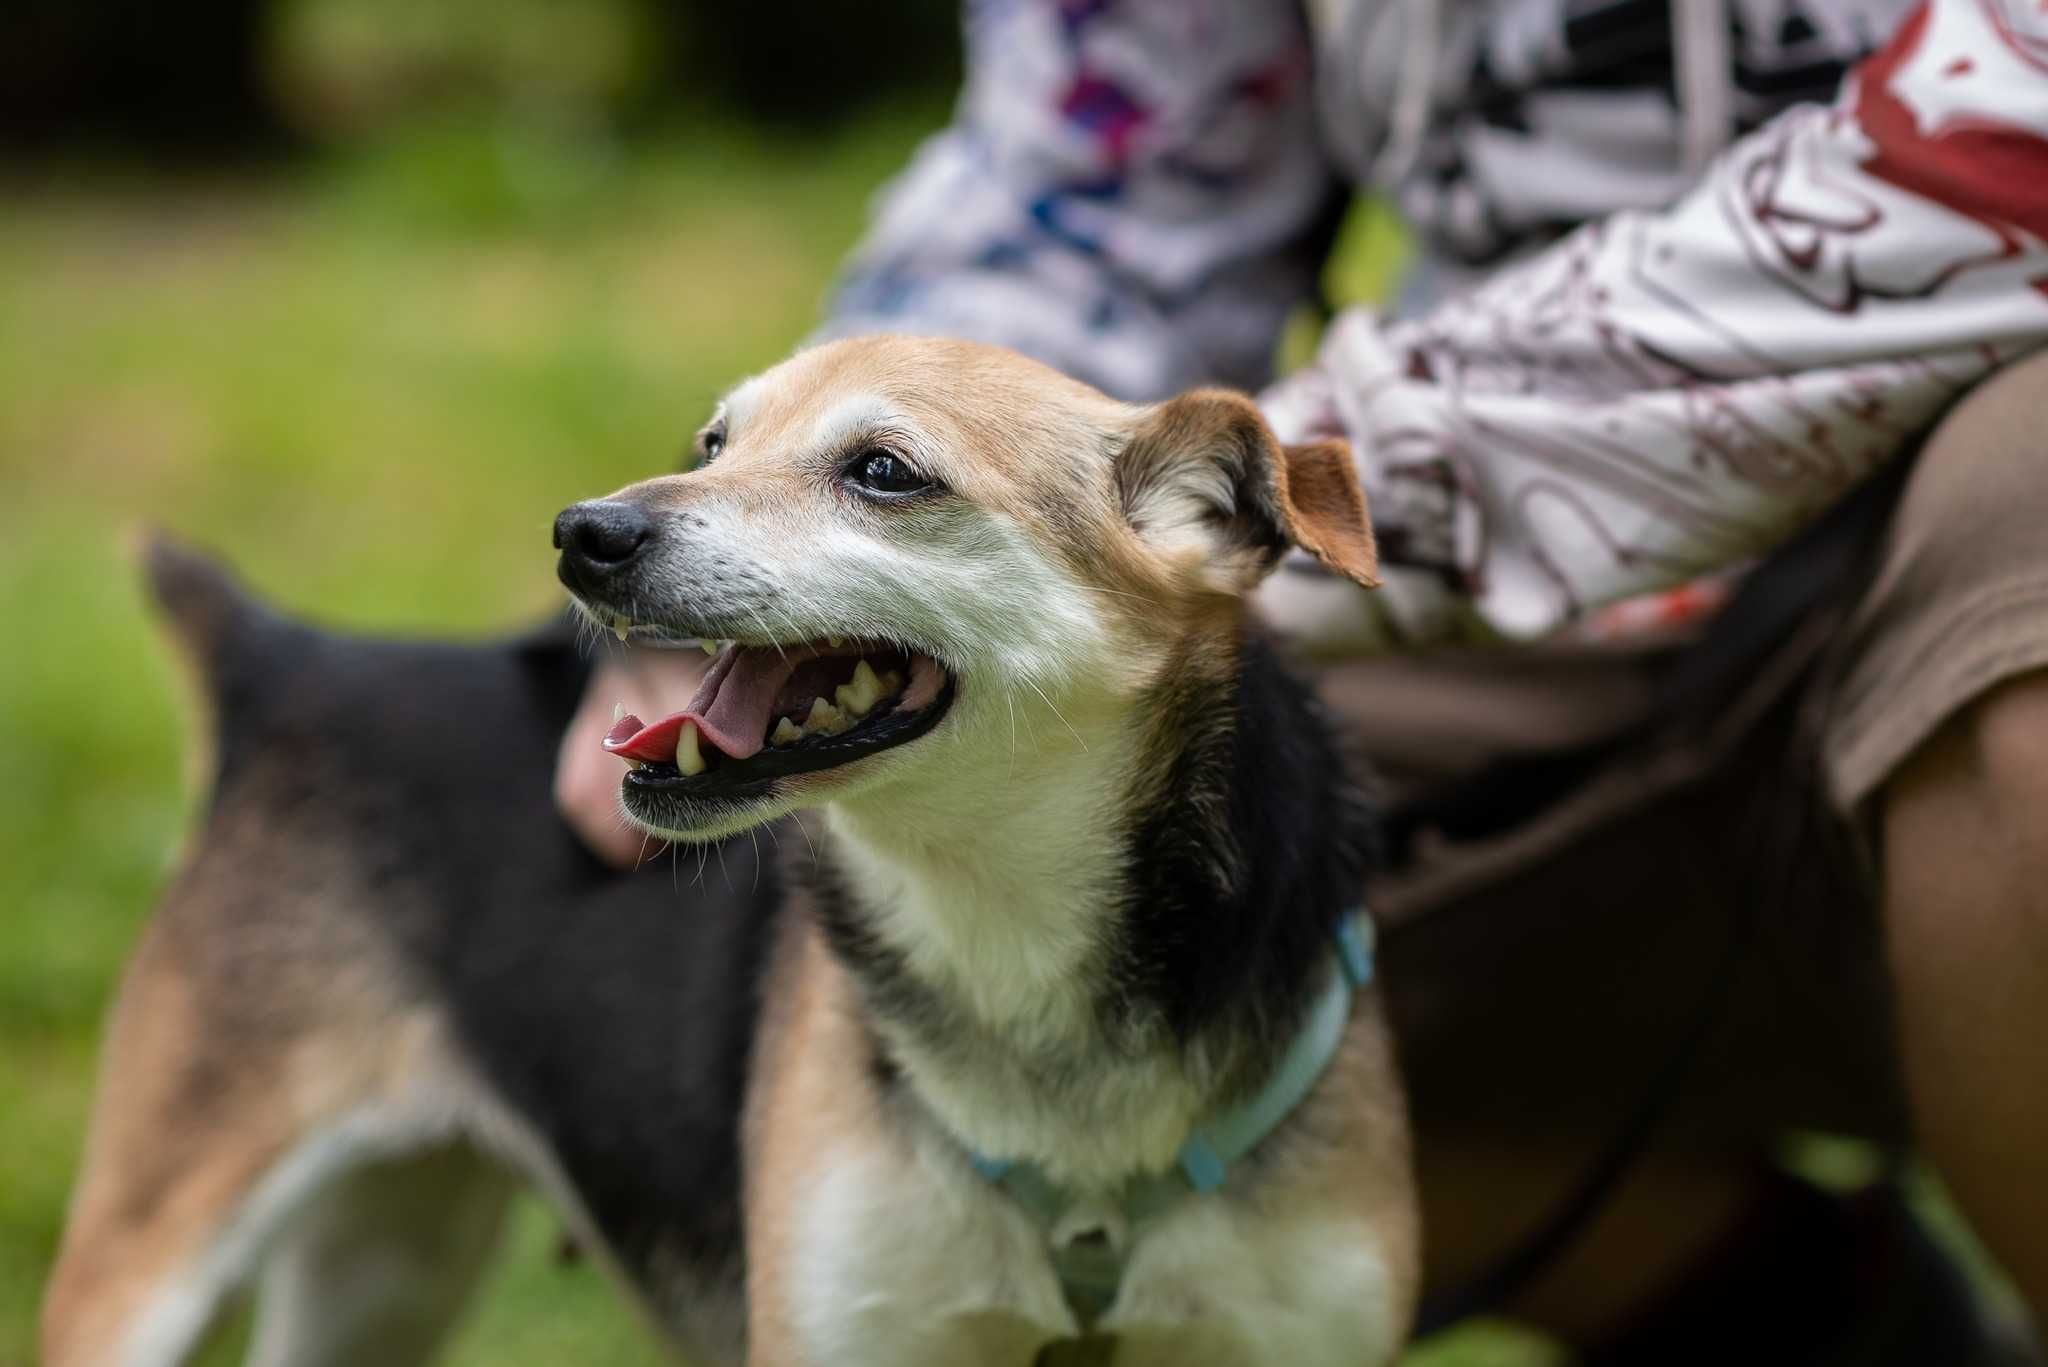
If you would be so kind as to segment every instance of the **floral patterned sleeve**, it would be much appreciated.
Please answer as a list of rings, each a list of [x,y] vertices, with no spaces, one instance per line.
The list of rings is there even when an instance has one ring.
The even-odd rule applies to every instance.
[[[2035,0],[1928,0],[1852,76],[1833,106],[1798,106],[1732,146],[1693,191],[1662,213],[1623,212],[1595,222],[1453,302],[1414,320],[1382,325],[1364,312],[1339,315],[1312,366],[1266,394],[1266,411],[1288,437],[1338,433],[1354,442],[1387,559],[1415,568],[1378,607],[1396,636],[1434,636],[1473,610],[1492,631],[1520,638],[1546,633],[1600,604],[1670,585],[1752,555],[1789,535],[1861,478],[1906,448],[1953,396],[1995,367],[2048,341],[2048,11]]]
[[[1152,399],[1203,381],[1255,387],[1269,378],[1275,340],[1289,309],[1310,293],[1334,188],[1316,131],[1308,33],[1293,0],[977,0],[967,6],[968,79],[953,125],[924,145],[910,167],[884,193],[877,218],[838,287],[823,336],[887,330],[970,336],[1011,345],[1127,399]]]

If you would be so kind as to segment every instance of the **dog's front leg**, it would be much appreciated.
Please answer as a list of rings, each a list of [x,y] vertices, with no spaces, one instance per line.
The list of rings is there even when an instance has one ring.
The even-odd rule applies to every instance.
[[[1247,1367],[1251,1364],[1285,1363],[1293,1367],[1374,1367],[1394,1360],[1406,1333],[1407,1313],[1397,1252],[1385,1246],[1383,1232],[1351,1212],[1304,1213],[1282,1219],[1226,1198],[1204,1201],[1170,1217],[1136,1248],[1121,1293],[1100,1327],[1116,1337],[1115,1367]]]
[[[767,980],[775,986],[765,1011],[746,1119],[749,1361],[759,1367],[916,1367],[1028,1367],[1044,1342],[1077,1332],[1037,1228],[1017,1204],[974,1173],[960,1150],[930,1127],[915,1109],[892,1104],[876,1086],[871,1039],[860,1024],[848,983],[807,928],[785,935]]]
[[[1291,1367],[1372,1367],[1393,1362],[1408,1334],[1419,1280],[1419,1221],[1410,1169],[1407,1127],[1388,1033],[1375,994],[1358,1001],[1345,1046],[1296,1116],[1219,1191],[1169,1210],[1135,1245],[1117,1298],[1099,1327],[1118,1336],[1117,1367],[1162,1367],[1166,1364],[1287,1364]]]
[[[1037,1230],[1023,1213],[950,1154],[921,1154],[844,1135],[822,1146],[815,1167],[789,1192],[791,1222],[773,1268],[764,1268],[754,1287],[756,1362],[912,1367],[916,1364],[1028,1367],[1045,1342],[1076,1332]]]

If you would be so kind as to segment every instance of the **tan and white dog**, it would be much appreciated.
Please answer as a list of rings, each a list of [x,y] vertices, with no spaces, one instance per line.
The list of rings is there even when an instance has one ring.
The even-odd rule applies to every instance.
[[[605,744],[629,763],[622,805],[635,822],[676,841],[709,841],[812,806],[825,816],[772,954],[748,1089],[742,1149],[749,1359],[778,1364],[1029,1363],[1046,1345],[1088,1333],[1112,1339],[1116,1363],[1362,1364],[1391,1361],[1410,1323],[1418,1251],[1403,1105],[1375,991],[1348,992],[1336,932],[1361,895],[1371,823],[1310,694],[1281,668],[1250,621],[1246,597],[1292,545],[1367,585],[1375,567],[1366,513],[1340,442],[1283,448],[1243,396],[1202,390],[1150,408],[1122,405],[1011,352],[959,342],[883,337],[812,348],[732,391],[698,439],[703,466],[568,509],[555,526],[563,578],[598,624],[627,637],[725,642],[691,707],[650,724],[623,717]],[[1245,1108],[1265,1109],[1248,1148],[1197,1174],[1191,1139],[1244,1124]]]

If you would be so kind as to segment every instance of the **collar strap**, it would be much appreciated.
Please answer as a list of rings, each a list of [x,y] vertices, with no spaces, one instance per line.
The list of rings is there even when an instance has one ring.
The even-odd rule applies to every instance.
[[[1354,991],[1370,981],[1373,967],[1370,922],[1355,911],[1340,918],[1335,929],[1338,968],[1261,1092],[1196,1129],[1182,1145],[1177,1159],[1180,1171],[1194,1192],[1209,1192],[1223,1185],[1230,1167],[1271,1134],[1308,1095],[1337,1051],[1349,1021]]]
[[[1374,971],[1374,925],[1362,907],[1344,912],[1334,928],[1336,969],[1261,1091],[1196,1128],[1181,1145],[1174,1170],[1161,1174],[1135,1176],[1122,1184],[1120,1210],[1128,1228],[1153,1215],[1190,1193],[1212,1193],[1225,1182],[1230,1168],[1272,1134],[1313,1089],[1341,1045],[1356,990],[1370,982]],[[1053,1243],[1052,1257],[1069,1303],[1086,1325],[1113,1300],[1121,1278],[1123,1251],[1103,1241]],[[968,1151],[973,1169],[1016,1199],[1050,1235],[1065,1214],[1078,1204],[1075,1195],[1047,1179],[1034,1163],[982,1156]]]

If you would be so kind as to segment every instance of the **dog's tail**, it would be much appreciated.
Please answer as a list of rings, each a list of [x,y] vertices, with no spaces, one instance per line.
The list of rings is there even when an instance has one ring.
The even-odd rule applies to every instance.
[[[154,606],[175,647],[211,694],[231,682],[237,659],[264,629],[283,620],[255,598],[221,562],[160,530],[146,527],[132,537],[132,551]]]
[[[269,615],[222,563],[160,530],[146,527],[132,536],[132,550],[155,608],[175,643],[191,664],[210,675],[218,672],[226,654],[253,617]]]
[[[279,657],[288,657],[302,629],[258,599],[219,560],[157,529],[145,528],[130,536],[130,550],[162,628],[184,670],[187,719],[194,740],[187,779],[203,789],[217,781],[229,744],[265,711],[266,677],[275,673]]]

